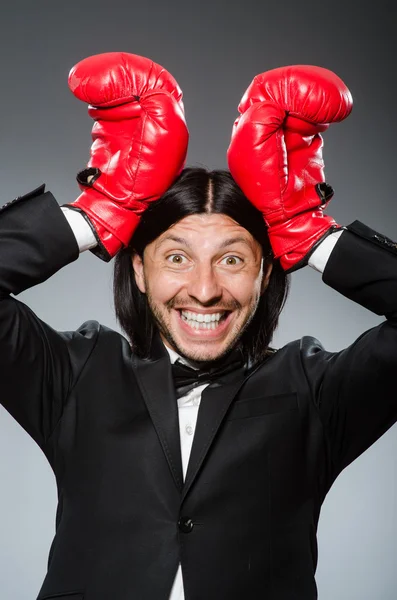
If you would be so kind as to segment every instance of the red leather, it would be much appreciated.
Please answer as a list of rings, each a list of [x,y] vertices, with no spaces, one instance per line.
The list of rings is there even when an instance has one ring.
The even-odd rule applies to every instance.
[[[352,109],[352,99],[349,90],[339,77],[329,70],[320,67],[299,65],[275,69],[256,76],[244,95],[239,106],[240,117],[235,121],[228,153],[228,164],[232,175],[247,197],[263,213],[274,253],[286,271],[290,271],[303,265],[312,248],[330,228],[338,226],[332,218],[324,215],[323,211],[330,198],[325,201],[318,192],[318,185],[325,182],[322,152],[323,141],[320,133],[326,130],[331,122],[341,121],[349,115]]]
[[[69,87],[77,98],[89,104],[88,112],[95,121],[92,131],[93,144],[87,170],[79,174],[78,179],[82,194],[69,206],[84,212],[94,227],[97,235],[106,252],[98,255],[105,260],[110,260],[121,247],[128,245],[143,212],[150,202],[160,198],[184,168],[188,144],[188,130],[185,122],[182,92],[174,78],[164,68],[147,58],[122,52],[112,52],[88,57],[72,68],[69,77]],[[89,174],[95,174],[90,186],[87,180]]]

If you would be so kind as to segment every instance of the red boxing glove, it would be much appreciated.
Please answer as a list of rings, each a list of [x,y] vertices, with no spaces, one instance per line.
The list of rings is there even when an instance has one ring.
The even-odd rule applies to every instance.
[[[91,157],[87,168],[76,176],[83,193],[73,203],[64,205],[82,212],[91,225],[99,244],[90,251],[107,262],[123,247],[127,246],[148,203],[158,199],[170,186],[183,169],[186,158],[188,142],[188,132],[184,116],[182,92],[174,78],[161,66],[146,58],[122,52],[111,52],[86,58],[73,67],[69,76],[69,87],[77,98],[89,104],[88,112],[95,121],[92,131]]]
[[[321,239],[339,227],[332,218],[323,214],[323,210],[333,194],[332,188],[325,183],[321,132],[326,130],[330,123],[343,120],[350,114],[352,107],[351,94],[340,78],[327,69],[313,66],[292,66],[278,68],[256,76],[244,95],[239,106],[240,117],[235,122],[228,152],[228,161],[230,172],[247,197],[263,213],[274,254],[286,271],[291,272],[307,264],[308,258]]]

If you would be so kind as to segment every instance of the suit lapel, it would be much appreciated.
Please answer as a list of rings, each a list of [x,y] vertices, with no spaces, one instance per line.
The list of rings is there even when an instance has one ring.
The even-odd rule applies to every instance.
[[[138,384],[157,433],[177,488],[181,491],[183,486],[183,477],[180,444],[178,410],[171,370],[169,355],[163,345],[160,338],[156,336],[153,343],[152,360],[143,360],[135,357],[134,361],[137,371]]]
[[[235,396],[246,379],[242,369],[231,377],[226,375],[228,383],[225,383],[223,379],[214,382],[203,391],[200,406],[195,433],[187,470],[185,482],[182,495],[182,501],[184,500],[197,475],[199,470],[207,455],[213,441],[224,418]]]
[[[159,438],[172,475],[178,490],[182,492],[182,502],[192,485],[207,455],[222,422],[234,398],[243,384],[262,364],[258,364],[245,373],[243,368],[228,374],[214,382],[203,391],[194,438],[184,484],[182,466],[178,410],[169,356],[158,334],[153,339],[151,360],[144,360],[134,357],[138,384]]]

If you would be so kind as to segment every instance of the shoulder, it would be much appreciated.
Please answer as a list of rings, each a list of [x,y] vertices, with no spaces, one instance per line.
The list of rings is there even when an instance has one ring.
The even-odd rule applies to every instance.
[[[266,358],[254,367],[245,386],[245,395],[253,397],[262,394],[269,396],[276,396],[288,394],[306,393],[309,385],[311,389],[321,375],[321,371],[324,367],[324,362],[321,358],[324,352],[323,346],[315,337],[305,336],[292,341],[277,349],[269,347],[269,353]],[[318,357],[313,361],[310,357]]]
[[[277,349],[273,348],[269,348],[268,352],[269,354],[269,358],[275,358],[282,359],[291,358],[294,356],[299,359],[309,357],[320,352],[325,351],[321,342],[316,338],[312,336],[303,336],[303,337],[292,341]]]
[[[336,353],[325,350],[324,346],[316,337],[310,336],[305,336],[290,342],[273,352],[265,362],[273,363],[274,368],[279,368],[284,372],[297,375],[298,373],[303,374],[310,380],[313,376],[317,378],[319,372],[323,371],[330,359]]]
[[[326,351],[325,350],[321,342],[316,338],[312,336],[303,336],[299,341],[299,351],[302,357],[309,357],[320,352]]]
[[[279,348],[269,348],[267,355],[261,362],[256,364],[253,368],[254,372],[259,374],[268,373],[288,373],[292,377],[299,374],[308,373],[312,364],[321,363],[323,358],[328,354],[324,349],[320,341],[311,336],[306,336],[292,341]]]
[[[128,340],[118,332],[100,323],[96,320],[87,320],[80,325],[75,331],[68,331],[58,332],[63,339],[66,345],[69,358],[72,376],[72,381],[71,388],[77,382],[83,370],[88,368],[101,369],[107,365],[125,362],[130,363],[132,352]]]
[[[63,338],[69,347],[82,350],[84,349],[92,351],[98,346],[103,350],[111,347],[120,346],[130,350],[130,345],[128,341],[122,334],[103,324],[96,320],[91,319],[84,322],[74,331],[62,331],[58,332]]]

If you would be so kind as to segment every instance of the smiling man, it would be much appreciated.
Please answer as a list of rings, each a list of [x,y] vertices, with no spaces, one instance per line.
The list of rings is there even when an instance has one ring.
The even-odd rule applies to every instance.
[[[234,347],[255,314],[261,295],[265,289],[272,265],[266,263],[264,271],[261,245],[250,233],[224,214],[203,214],[186,216],[145,248],[145,261],[136,253],[133,262],[138,287],[141,292],[147,295],[148,303],[164,342],[180,354],[194,361],[212,361],[221,357]]]
[[[344,228],[323,212],[334,192],[324,181],[321,134],[331,122],[344,120],[351,111],[351,94],[337,75],[318,67],[286,67],[258,75],[242,98],[228,153],[229,171],[186,168],[187,134],[180,89],[169,73],[145,58],[114,52],[84,60],[71,71],[70,86],[78,98],[90,103],[89,111],[95,120],[90,163],[78,177],[82,192],[75,202],[62,206],[42,187],[0,209],[0,399],[6,408],[42,448],[55,474],[59,500],[55,535],[39,600],[258,600],[316,600],[317,530],[322,502],[337,476],[397,421],[397,244],[357,221]],[[288,291],[288,274],[309,265],[321,273],[324,282],[348,298],[387,318],[340,352],[327,352],[315,338],[305,337],[276,350],[269,347]],[[90,319],[72,332],[55,331],[12,295],[44,281],[87,249],[105,262],[115,257],[114,292],[116,314],[126,337]]]

